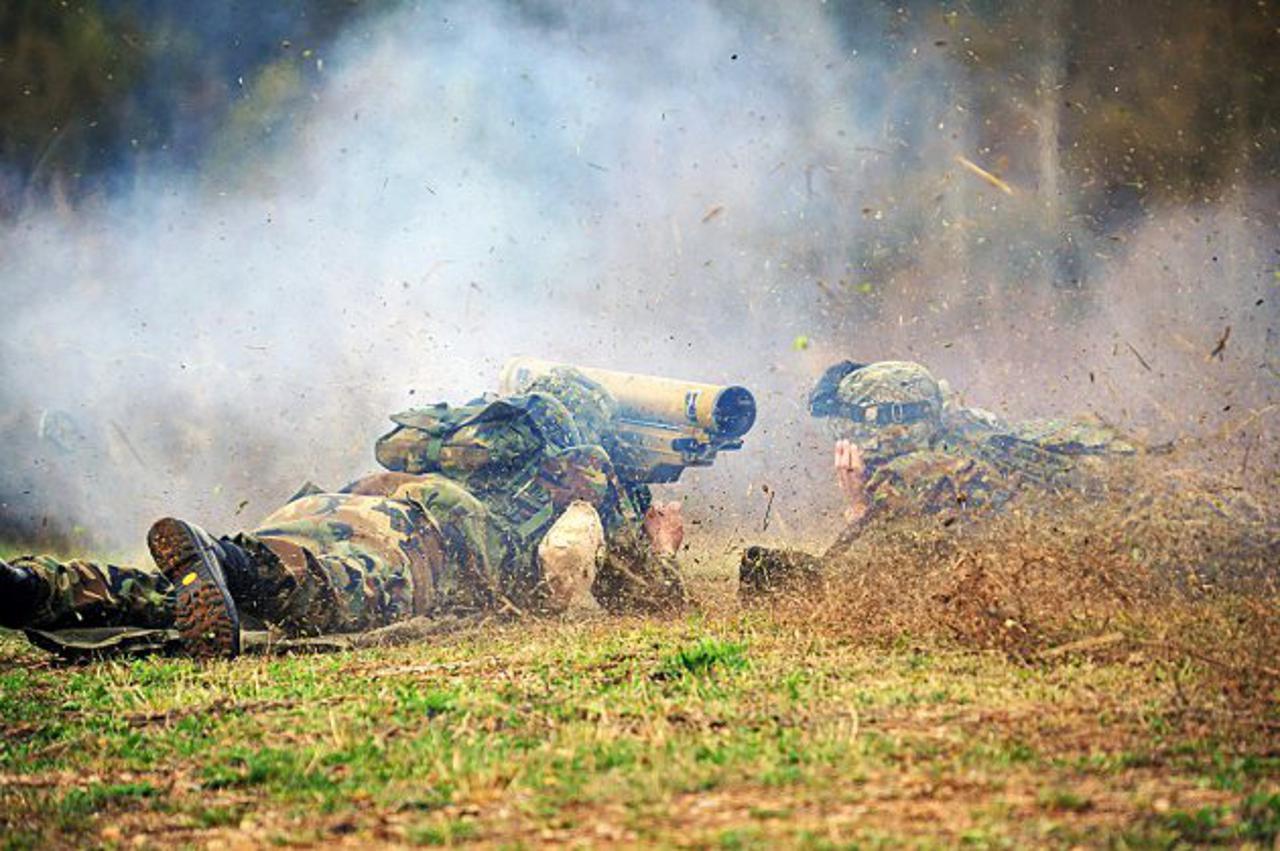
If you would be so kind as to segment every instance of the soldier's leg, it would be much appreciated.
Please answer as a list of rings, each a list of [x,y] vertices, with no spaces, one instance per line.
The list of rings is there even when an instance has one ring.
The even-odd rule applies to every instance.
[[[167,628],[173,625],[173,606],[172,585],[157,570],[77,560],[61,561],[49,556],[27,556],[4,564],[5,583],[15,585],[12,592],[6,587],[6,603],[0,616],[0,625],[15,628],[53,629],[128,626],[151,628]]]
[[[243,609],[299,635],[362,630],[382,626],[415,614],[428,614],[441,607],[434,580],[445,573],[442,539],[433,521],[410,503],[385,497],[345,494],[323,494],[295,500],[268,517],[256,531],[228,539],[242,549],[271,556],[254,558],[249,572],[230,570],[228,579],[233,597]]]
[[[441,606],[454,610],[511,607],[511,600],[526,578],[518,575],[517,560],[505,556],[509,549],[483,503],[467,490],[448,478],[433,474],[420,475],[386,474],[401,477],[398,481],[384,478],[381,484],[396,484],[390,495],[392,499],[411,505],[432,520],[444,549],[444,558],[432,580]]]

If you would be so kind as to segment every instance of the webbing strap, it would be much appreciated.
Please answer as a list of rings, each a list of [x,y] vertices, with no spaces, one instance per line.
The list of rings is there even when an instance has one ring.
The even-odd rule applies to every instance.
[[[517,528],[517,533],[522,539],[530,540],[552,519],[555,509],[554,505],[548,500],[530,517],[519,524]]]
[[[878,425],[903,424],[929,419],[935,405],[927,401],[917,401],[902,403],[896,402],[865,405],[858,405],[843,403],[835,406],[832,415],[849,419],[855,422]]]

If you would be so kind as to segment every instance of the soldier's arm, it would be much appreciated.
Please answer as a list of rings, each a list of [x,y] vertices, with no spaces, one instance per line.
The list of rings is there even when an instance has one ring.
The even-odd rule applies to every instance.
[[[919,512],[920,507],[913,492],[910,474],[904,476],[900,468],[902,459],[897,459],[869,476],[857,445],[842,440],[836,443],[834,462],[838,481],[846,498],[846,524],[834,542],[823,554],[823,558],[838,556],[848,550],[872,522],[883,516],[896,514],[903,515]]]

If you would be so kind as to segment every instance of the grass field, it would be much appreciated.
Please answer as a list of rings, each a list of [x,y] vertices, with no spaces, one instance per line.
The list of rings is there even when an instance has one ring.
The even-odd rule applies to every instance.
[[[933,640],[857,641],[847,631],[785,612],[735,610],[660,621],[595,619],[499,625],[437,637],[412,646],[285,658],[254,657],[209,664],[158,658],[61,668],[14,636],[0,642],[0,820],[7,848],[89,845],[132,847],[368,844],[533,846],[555,844],[711,847],[1052,846],[1168,847],[1183,844],[1248,844],[1271,849],[1280,829],[1280,748],[1274,727],[1224,728],[1186,699],[1204,670],[1127,651],[1104,662],[1067,652],[1035,665],[1000,652]]]
[[[1093,502],[969,529],[930,521],[866,533],[831,569],[824,586],[756,608],[738,605],[733,565],[723,559],[691,564],[696,611],[663,620],[601,616],[472,625],[405,645],[313,655],[252,656],[204,665],[170,657],[62,665],[12,633],[0,635],[0,826],[5,847],[222,847],[346,845],[533,847],[547,845],[725,848],[1002,847],[1280,847],[1280,621],[1275,523],[1256,509],[1190,493],[1179,481],[1164,500],[1148,494],[1105,515]]]

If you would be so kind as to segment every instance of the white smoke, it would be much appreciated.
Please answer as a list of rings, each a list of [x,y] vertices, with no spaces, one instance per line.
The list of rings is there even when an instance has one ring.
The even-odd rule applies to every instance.
[[[691,473],[671,493],[689,495],[693,519],[741,539],[759,531],[772,487],[771,535],[817,534],[835,518],[825,439],[803,410],[808,384],[831,359],[918,356],[965,387],[992,394],[1011,378],[1020,398],[1045,399],[1088,373],[1036,358],[1043,334],[1044,282],[1022,281],[1031,298],[979,299],[957,281],[973,241],[943,221],[948,207],[931,194],[895,192],[895,182],[912,163],[968,209],[987,207],[994,191],[958,173],[950,156],[967,145],[964,128],[931,133],[938,115],[955,115],[949,97],[926,85],[951,73],[945,59],[858,55],[820,4],[761,4],[730,11],[713,2],[550,4],[536,16],[496,3],[422,4],[358,24],[317,65],[317,93],[247,146],[194,173],[147,173],[128,192],[80,210],[32,212],[0,238],[7,309],[0,321],[5,432],[11,451],[3,466],[3,515],[18,528],[83,527],[82,543],[136,549],[150,519],[171,512],[221,531],[252,524],[308,478],[333,488],[373,468],[372,443],[393,410],[441,399],[460,402],[494,386],[502,362],[516,353],[744,385],[755,391],[763,413],[743,452]],[[893,281],[861,282],[863,245],[894,206],[920,209],[919,260]],[[1052,336],[1065,353],[1080,335],[1124,337],[1124,318],[1178,309],[1107,284],[1103,303],[1085,318],[1055,320]],[[1147,270],[1140,253],[1090,259],[1101,281]],[[1123,421],[1131,410],[1095,394],[1077,400]],[[1211,285],[1234,293],[1257,288],[1239,275]],[[1251,224],[1238,239],[1254,247],[1263,235]],[[893,117],[915,116],[910,135]],[[1188,238],[1204,225],[1185,221]]]

